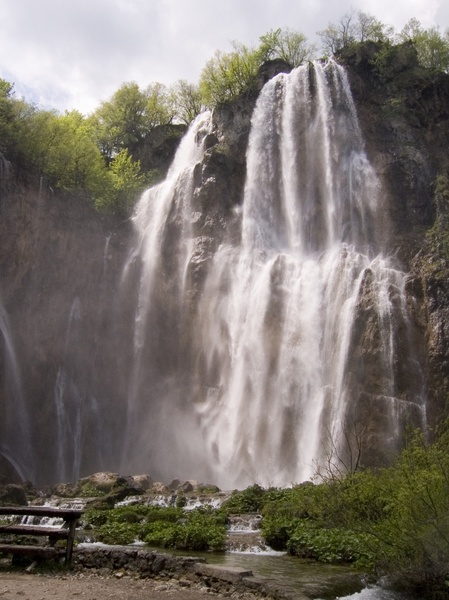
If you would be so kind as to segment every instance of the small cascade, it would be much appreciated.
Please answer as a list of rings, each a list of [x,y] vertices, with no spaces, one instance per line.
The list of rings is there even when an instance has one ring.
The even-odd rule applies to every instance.
[[[260,531],[262,520],[262,516],[254,513],[247,513],[249,514],[230,515],[227,535],[226,548],[228,552],[251,554],[265,554],[272,555],[281,553],[275,551],[267,545],[262,536]]]

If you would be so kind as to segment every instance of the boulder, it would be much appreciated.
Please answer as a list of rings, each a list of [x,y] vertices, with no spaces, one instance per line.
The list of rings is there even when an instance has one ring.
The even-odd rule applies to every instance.
[[[26,494],[24,489],[21,485],[15,484],[7,484],[0,487],[0,505],[7,506],[11,505],[16,506],[25,506],[28,504]]]

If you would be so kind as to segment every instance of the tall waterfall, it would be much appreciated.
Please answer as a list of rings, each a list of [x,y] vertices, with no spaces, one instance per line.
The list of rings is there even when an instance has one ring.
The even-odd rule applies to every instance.
[[[129,368],[128,409],[123,464],[144,464],[135,455],[141,450],[162,468],[210,476],[222,486],[245,485],[254,481],[267,485],[283,485],[307,479],[331,455],[346,464],[354,452],[363,450],[374,464],[394,448],[400,432],[402,416],[409,411],[424,423],[422,376],[414,352],[405,291],[406,277],[381,250],[387,238],[380,184],[367,158],[345,70],[332,61],[299,67],[288,75],[280,74],[264,86],[254,111],[247,153],[247,171],[243,202],[239,210],[241,239],[222,243],[210,258],[205,278],[193,293],[188,274],[194,255],[197,220],[195,170],[201,161],[212,123],[208,112],[198,118],[183,141],[166,181],[144,193],[134,217],[138,240],[124,274],[124,283],[134,274],[140,281],[135,315],[134,354]],[[409,382],[404,373],[413,373]]]

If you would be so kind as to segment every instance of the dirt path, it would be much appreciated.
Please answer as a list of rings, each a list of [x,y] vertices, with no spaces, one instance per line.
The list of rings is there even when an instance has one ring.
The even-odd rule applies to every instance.
[[[208,592],[207,588],[193,587],[187,580],[179,582],[162,582],[124,577],[119,579],[113,576],[105,577],[90,575],[45,575],[10,573],[0,572],[0,600],[137,600],[204,600],[208,597],[219,600],[226,596]],[[231,595],[230,598],[242,598],[238,595]]]

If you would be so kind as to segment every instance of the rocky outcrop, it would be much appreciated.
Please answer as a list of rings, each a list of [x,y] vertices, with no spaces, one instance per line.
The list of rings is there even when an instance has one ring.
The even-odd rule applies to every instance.
[[[186,130],[186,125],[167,124],[154,127],[148,134],[142,143],[130,149],[134,160],[139,160],[142,171],[147,172],[154,173],[156,179],[162,179],[165,175],[169,167],[180,141]]]
[[[435,183],[438,178],[449,174],[449,157],[447,151],[449,139],[449,74],[430,74],[418,65],[416,50],[411,42],[390,48],[369,41],[341,54],[340,60],[346,65],[369,157],[381,180],[386,213],[385,229],[387,246],[392,254],[398,256],[398,265],[409,274],[408,290],[410,311],[418,338],[413,341],[421,353],[416,362],[424,366],[425,394],[427,398],[427,422],[434,425],[444,412],[449,391],[448,382],[449,347],[447,278],[436,277],[429,264],[435,263],[438,244],[429,245],[428,236],[438,217],[438,200],[435,196]],[[399,382],[419,376],[418,370],[406,369],[399,358],[397,365]],[[379,381],[374,350],[364,362],[372,372],[375,381]],[[369,340],[361,340],[357,348],[370,348]],[[368,317],[364,325],[364,336],[368,335],[369,321]],[[382,410],[380,401],[377,412],[380,416]],[[411,343],[403,339],[402,344]]]

